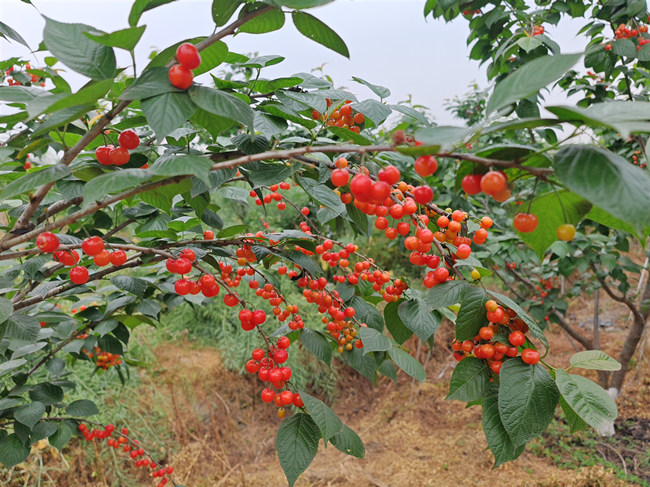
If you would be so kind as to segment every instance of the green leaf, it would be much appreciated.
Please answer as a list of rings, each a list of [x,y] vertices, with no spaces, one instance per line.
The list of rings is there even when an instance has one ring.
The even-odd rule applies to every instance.
[[[354,456],[358,458],[365,458],[365,448],[363,443],[359,436],[351,429],[347,426],[343,424],[343,429],[330,439],[331,443],[340,451],[348,455]]]
[[[300,333],[300,339],[305,347],[320,360],[328,365],[331,363],[332,351],[329,340],[323,336],[320,332],[307,328],[303,328]]]
[[[144,25],[139,27],[132,27],[101,35],[93,34],[95,33],[84,32],[84,35],[90,39],[107,46],[120,48],[129,51],[133,50],[138,43],[146,28],[146,26]]]
[[[350,57],[349,51],[343,39],[335,32],[325,24],[313,16],[304,12],[294,11],[292,17],[294,24],[299,32],[308,38],[346,57]]]
[[[554,167],[561,182],[570,190],[595,204],[612,215],[632,225],[640,231],[650,226],[650,214],[647,210],[650,206],[650,175],[645,171],[633,165],[623,157],[596,146],[573,145],[564,148],[557,153],[554,160]]]
[[[499,413],[504,426],[513,443],[517,446],[523,445],[544,431],[553,417],[558,401],[559,393],[554,381],[544,366],[540,364],[530,365],[525,364],[520,358],[513,358],[504,362],[500,372],[500,383],[498,401]]]
[[[4,323],[13,313],[13,305],[10,300],[2,297],[0,297],[0,324]]]
[[[567,423],[570,428],[570,433],[573,434],[579,431],[587,430],[589,426],[585,421],[581,419],[579,415],[570,407],[564,398],[560,395],[559,402],[561,407],[565,415]]]
[[[498,400],[499,389],[497,385],[491,385],[487,390],[482,402],[482,424],[488,445],[488,448],[492,451],[495,461],[493,469],[504,463],[518,458],[524,450],[524,446],[515,446],[508,435],[499,415]]]
[[[113,84],[113,79],[107,79],[102,81],[92,82],[83,87],[76,93],[67,96],[57,101],[45,109],[43,113],[51,113],[68,107],[77,105],[94,104],[109,91]]]
[[[144,12],[165,4],[172,2],[176,0],[136,0],[131,9],[128,19],[129,25],[133,27],[137,25],[141,17]]]
[[[463,294],[456,320],[456,337],[458,341],[471,340],[478,334],[480,328],[487,325],[488,321],[486,315],[485,304],[488,299],[487,294],[483,288],[476,286],[472,286],[467,288]]]
[[[42,185],[57,181],[71,174],[69,166],[58,165],[49,166],[37,171],[33,171],[17,179],[6,185],[0,193],[0,199],[5,200],[17,195],[33,190]]]
[[[577,375],[567,373],[561,369],[556,369],[556,384],[562,396],[566,402],[571,408],[581,419],[594,428],[598,430],[603,426],[613,422],[616,418],[618,414],[616,403],[603,388],[587,378]]]
[[[292,170],[291,166],[284,163],[269,163],[258,162],[254,163],[248,164],[240,169],[246,171],[251,182],[257,187],[264,186],[268,186],[279,183],[291,176]]]
[[[63,399],[63,390],[60,386],[45,382],[37,385],[29,392],[29,397],[34,401],[39,401],[48,406],[52,405],[59,402]]]
[[[534,95],[541,89],[558,79],[576,63],[582,54],[567,54],[565,55],[543,56],[528,62],[497,84],[487,103],[486,113],[489,114],[518,100]]]
[[[556,231],[559,226],[565,223],[576,225],[582,220],[592,207],[591,203],[579,196],[568,191],[553,191],[537,197],[532,200],[529,213],[538,215],[538,226],[535,231],[528,233],[517,232],[520,238],[533,249],[540,259],[543,260],[544,253],[557,240]]]
[[[61,451],[63,447],[72,437],[72,432],[68,424],[63,423],[58,426],[57,431],[49,437],[49,443],[60,451]]]
[[[95,403],[89,400],[76,400],[68,405],[66,408],[66,413],[74,417],[84,417],[91,416],[99,414],[99,410]]]
[[[389,302],[384,309],[384,320],[387,328],[394,340],[401,345],[413,335],[413,333],[410,329],[406,327],[399,316],[399,302]]]
[[[26,426],[31,430],[42,417],[45,413],[46,409],[43,403],[37,401],[17,408],[14,412],[14,417],[17,421]]]
[[[612,47],[612,52],[617,55],[631,58],[636,57],[637,51],[635,43],[629,39],[617,39],[610,43]]]
[[[22,359],[11,360],[4,362],[0,364],[0,376],[1,376],[18,368],[27,363],[27,360],[20,358]]]
[[[370,327],[380,332],[382,332],[384,328],[384,322],[381,314],[376,307],[370,304],[365,300],[359,296],[355,295],[349,304],[356,310],[355,318],[361,322],[366,324]]]
[[[174,92],[178,93],[183,91],[170,84],[168,77],[168,69],[163,67],[154,67],[145,70],[119,97],[120,100],[134,100],[146,98],[151,98],[161,94]]]
[[[507,307],[514,310],[517,314],[528,326],[532,335],[540,340],[547,346],[549,345],[543,331],[534,319],[523,310],[515,301],[500,293],[489,290],[487,292],[496,300]]]
[[[243,0],[213,0],[212,7],[212,17],[217,27],[225,25],[230,19],[237,9],[243,2]]]
[[[375,382],[376,378],[377,362],[376,358],[374,354],[364,355],[361,350],[355,347],[350,351],[345,351],[341,354],[337,355],[346,363],[355,370],[372,382]]]
[[[354,103],[350,106],[355,110],[363,114],[366,118],[371,120],[375,125],[379,125],[385,121],[388,116],[392,113],[392,110],[386,105],[375,100],[365,100],[359,103]]]
[[[239,122],[250,127],[254,126],[254,113],[251,107],[244,101],[230,94],[210,88],[194,85],[189,90],[189,95],[191,99],[197,106],[206,111],[225,118]]]
[[[610,371],[617,371],[621,369],[621,364],[604,352],[597,350],[589,350],[575,353],[570,359],[571,366],[584,369]]]
[[[6,24],[0,21],[0,36],[4,38],[9,38],[15,40],[32,51],[30,47],[21,35],[12,28]]]
[[[535,37],[531,37],[527,36],[519,39],[517,42],[518,45],[527,52],[533,50],[542,45],[542,41]]]
[[[440,325],[440,319],[428,309],[427,303],[423,299],[417,298],[413,298],[401,303],[398,308],[398,315],[406,327],[413,332],[423,341],[428,340],[436,331]]]
[[[449,393],[446,400],[459,400],[469,402],[475,401],[480,399],[489,385],[490,373],[486,362],[473,357],[467,357],[457,363],[451,376]]]
[[[424,383],[426,379],[426,373],[424,367],[411,355],[397,346],[393,346],[388,352],[390,357],[397,366],[410,376],[422,383]]]
[[[8,318],[5,327],[4,334],[4,338],[21,340],[34,341],[38,336],[41,328],[39,322],[33,317],[28,315],[23,312],[17,312]]]
[[[362,84],[366,86],[374,93],[381,98],[388,98],[392,92],[388,88],[381,86],[375,85],[361,78],[352,76],[352,79],[358,83]]]
[[[83,32],[97,32],[93,27],[82,24],[70,24],[58,22],[44,16],[46,24],[43,34],[43,40],[49,51],[61,62],[76,72],[93,79],[101,80],[115,77],[116,70],[116,59],[112,48],[98,43],[86,37]]]
[[[155,175],[162,176],[194,175],[208,184],[210,183],[209,174],[212,162],[209,158],[195,155],[173,155],[169,157],[161,156],[150,168],[150,172]]]
[[[427,303],[430,309],[438,309],[448,307],[460,303],[465,292],[470,287],[466,280],[454,280],[441,283],[430,289],[427,295]]]
[[[154,131],[159,142],[165,137],[192,117],[196,107],[186,92],[179,93],[167,93],[141,100],[141,106],[142,110],[146,117],[148,123]]]
[[[239,32],[243,32],[255,34],[268,33],[282,28],[285,22],[285,15],[280,9],[271,9],[251,19],[238,28]],[[263,8],[267,8],[267,6],[260,3],[252,5],[246,5],[240,12],[239,17],[240,19],[252,12]]]
[[[305,471],[317,453],[320,436],[320,433],[317,425],[309,415],[302,413],[299,413],[286,420],[279,427],[276,439],[276,448],[279,460],[288,482],[289,487],[293,487],[300,474]]]
[[[327,128],[332,134],[342,139],[338,142],[351,141],[356,144],[361,145],[371,145],[373,141],[361,135],[354,132],[347,128],[338,127],[334,126],[328,126]]]
[[[301,390],[299,393],[307,409],[309,415],[320,429],[321,435],[325,443],[331,438],[342,431],[343,427],[343,424],[334,411],[325,404],[325,403]]]
[[[643,240],[639,235],[633,226],[617,218],[596,206],[592,206],[591,210],[585,217],[585,219],[589,219],[597,223],[616,229],[620,230],[636,237],[640,242]],[[650,235],[650,228],[646,228],[644,232],[645,236]]]
[[[416,131],[415,137],[419,141],[423,143],[423,147],[419,147],[416,149],[423,149],[422,154],[418,153],[413,155],[420,155],[433,153],[437,152],[443,148],[449,149],[457,145],[462,144],[470,132],[470,130],[464,127],[446,126],[437,126],[433,127],[425,128]],[[426,146],[432,146],[430,151],[426,151]]]
[[[193,74],[195,77],[199,75],[210,71],[222,63],[226,58],[228,54],[228,48],[226,44],[220,41],[218,41],[200,52],[201,59],[201,64],[196,69],[192,70]]]
[[[390,339],[378,331],[373,328],[367,327],[360,327],[359,331],[359,335],[364,345],[362,349],[364,355],[370,352],[381,351],[388,351],[392,346]]]
[[[142,279],[124,275],[118,275],[111,278],[111,283],[119,289],[126,291],[139,297],[143,295],[147,288],[148,282]]]
[[[16,465],[25,461],[28,457],[30,453],[30,449],[24,446],[22,442],[16,434],[12,432],[12,434],[5,436],[0,439],[0,463],[4,465],[8,469]]]
[[[125,169],[117,171],[113,171],[92,179],[85,185],[83,190],[84,198],[83,206],[88,206],[109,194],[119,192],[123,190],[135,187],[151,179],[151,173],[147,170],[132,168],[134,169]]]

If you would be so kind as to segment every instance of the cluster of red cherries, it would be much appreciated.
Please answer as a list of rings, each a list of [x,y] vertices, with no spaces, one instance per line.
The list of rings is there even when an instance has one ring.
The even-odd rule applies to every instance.
[[[132,440],[127,436],[129,432],[127,428],[123,428],[118,432],[112,424],[107,425],[104,429],[99,429],[89,430],[85,424],[81,423],[78,428],[82,435],[87,441],[100,440],[107,440],[107,445],[116,450],[121,448],[123,452],[128,453],[131,459],[136,460],[135,464],[137,468],[149,467],[151,470],[151,477],[155,479],[160,479],[156,487],[163,487],[167,484],[169,480],[167,476],[172,474],[174,470],[173,466],[164,467],[156,462],[152,459],[148,458],[146,453],[140,446],[138,440]]]
[[[90,359],[94,359],[96,366],[104,370],[108,370],[111,367],[118,366],[122,363],[122,359],[120,355],[107,352],[96,346],[94,353],[82,350]]]
[[[50,232],[43,232],[36,237],[36,246],[42,251],[48,253],[53,253],[54,260],[68,267],[72,267],[70,271],[70,278],[73,283],[78,284],[85,284],[89,278],[89,270],[85,267],[76,265],[80,258],[78,253],[74,250],[65,250],[57,251],[60,245],[59,238],[54,234]],[[126,252],[120,249],[111,252],[106,249],[104,242],[99,236],[93,236],[83,240],[81,247],[84,253],[93,257],[94,263],[100,267],[108,265],[110,263],[116,266],[122,265],[126,262],[127,258]]]
[[[301,408],[304,404],[299,394],[292,391],[286,386],[292,375],[291,367],[281,365],[288,359],[288,349],[292,343],[288,337],[284,336],[277,340],[275,347],[268,344],[268,348],[266,351],[260,348],[253,350],[251,359],[247,362],[245,367],[248,372],[252,374],[257,374],[259,379],[263,382],[268,383],[272,386],[264,388],[261,394],[262,401],[266,403],[274,403],[278,408],[278,417],[283,418],[286,413],[284,407],[292,404],[296,407]]]
[[[638,39],[637,49],[639,52],[644,45],[650,43],[650,38],[640,35],[648,33],[648,26],[643,24],[639,25],[635,28],[628,28],[627,25],[621,23],[616,29],[614,33],[616,39]],[[605,45],[605,50],[611,50],[613,44],[609,43]],[[648,19],[650,23],[650,16]]]
[[[353,111],[350,100],[346,100],[344,104],[337,109],[328,114],[322,114],[317,110],[312,110],[312,118],[315,120],[323,120],[327,126],[345,128],[359,134],[365,121],[365,117],[362,113]],[[331,107],[332,101],[328,98],[326,98],[327,108]]]
[[[15,70],[14,66],[9,67],[5,72],[6,79],[9,86],[13,86],[22,85],[22,83],[12,77],[12,74]],[[42,77],[36,75],[31,73],[28,73],[30,77],[31,84],[40,84],[41,87],[45,87],[45,82]],[[24,67],[26,71],[32,69],[30,63],[26,63]]]
[[[100,146],[96,149],[95,154],[96,158],[100,164],[105,166],[112,165],[121,166],[127,164],[130,159],[130,155],[129,150],[135,150],[140,144],[140,138],[133,130],[129,129],[119,133],[118,140],[119,145],[116,147],[111,144]]]
[[[195,46],[189,43],[184,43],[177,48],[176,55],[177,64],[175,64],[169,69],[168,76],[170,82],[173,86],[182,90],[188,89],[193,84],[193,75],[192,70],[198,68],[201,63],[201,58],[199,53]]]
[[[527,324],[517,317],[515,310],[505,309],[493,300],[488,300],[485,305],[487,320],[491,323],[487,326],[481,327],[477,336],[472,340],[459,341],[455,339],[451,342],[451,347],[454,352],[454,357],[458,362],[469,356],[486,360],[489,367],[495,374],[499,374],[504,359],[520,356],[523,362],[530,365],[536,364],[540,359],[540,354],[536,350],[529,348],[520,349],[526,342],[525,334],[528,330]],[[499,329],[500,325],[509,327],[508,343],[493,340]]]

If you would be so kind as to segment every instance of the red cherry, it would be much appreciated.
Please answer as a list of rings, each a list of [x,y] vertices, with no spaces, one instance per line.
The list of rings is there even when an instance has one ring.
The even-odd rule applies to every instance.
[[[195,252],[190,249],[183,249],[180,253],[180,257],[181,257],[185,258],[191,262],[195,262],[196,257]]]
[[[277,347],[281,349],[288,349],[291,344],[291,342],[289,338],[285,336],[280,338],[279,338],[277,342]]]
[[[536,215],[523,213],[518,213],[513,220],[513,225],[515,229],[522,233],[529,233],[535,231],[538,225],[538,219]]]
[[[508,338],[511,345],[515,347],[519,347],[525,343],[525,334],[518,330],[511,333],[510,332],[509,338]]]
[[[240,321],[251,321],[252,319],[253,312],[247,309],[243,309],[239,311],[238,317]]]
[[[187,259],[182,257],[178,259],[177,259],[176,263],[177,273],[182,274],[186,274],[190,272],[192,267],[192,266],[191,262]]]
[[[94,237],[89,237],[83,240],[82,245],[82,249],[86,254],[90,256],[94,256],[100,253],[104,248],[104,243],[102,239],[97,236],[92,236]]]
[[[209,288],[203,288],[202,286],[202,292],[205,297],[214,297],[218,295],[220,291],[220,288],[218,284],[215,284],[215,285]]]
[[[181,279],[176,281],[174,286],[175,288],[176,293],[183,296],[183,295],[187,295],[190,291],[191,285],[189,280],[183,279]]]
[[[284,349],[276,349],[273,354],[273,358],[276,363],[281,364],[279,363],[284,363],[288,358],[288,352]]]
[[[110,262],[110,257],[111,253],[108,250],[104,249],[93,257],[93,260],[96,265],[102,267],[108,265]]]
[[[287,390],[280,392],[281,401],[283,405],[288,405],[292,404],[293,400],[293,392],[288,390]]]
[[[390,185],[392,185],[396,183],[400,180],[401,176],[399,169],[396,167],[391,165],[381,169],[378,173],[378,179],[387,183]]]
[[[380,203],[390,196],[391,190],[391,186],[387,183],[383,181],[379,181],[372,184],[370,192],[370,198],[372,201]]]
[[[177,88],[184,90],[188,89],[192,85],[193,79],[193,75],[191,71],[187,68],[179,64],[178,64],[171,67],[168,74],[169,80],[172,85]]]
[[[470,256],[471,252],[471,248],[469,245],[465,244],[461,244],[458,248],[456,254],[460,259],[466,259]]]
[[[304,407],[304,403],[301,398],[300,394],[296,393],[293,397],[293,402],[294,406],[299,408]]]
[[[273,401],[275,397],[275,392],[269,388],[265,388],[261,393],[261,397],[264,402],[269,403],[273,402]]]
[[[266,320],[266,314],[264,310],[255,310],[252,314],[251,320],[254,325],[259,325],[265,322]]]
[[[252,358],[257,361],[262,360],[262,359],[265,355],[265,354],[264,350],[260,349],[254,349],[252,353]]]
[[[199,283],[203,289],[208,289],[213,287],[216,283],[216,282],[215,278],[211,275],[205,274],[199,279]]]
[[[215,238],[214,232],[210,231],[211,230],[206,230],[203,235],[205,240],[211,240]]]
[[[39,249],[44,252],[52,252],[58,249],[60,244],[59,240],[57,236],[51,232],[43,232],[37,236],[36,240],[36,244]]]
[[[96,150],[95,154],[98,161],[101,165],[111,165],[112,163],[109,154],[111,150],[115,148],[113,145],[108,145],[104,146],[99,146]]]
[[[130,150],[137,148],[140,144],[140,139],[134,131],[129,129],[124,131],[119,135],[118,140],[120,146],[125,149]]]
[[[414,167],[416,173],[422,177],[428,176],[434,173],[437,169],[438,165],[437,161],[434,156],[430,155],[424,155],[426,156],[421,156],[416,159]]]
[[[113,265],[118,266],[122,265],[126,262],[127,258],[125,251],[118,249],[110,254],[110,261]]]
[[[477,194],[481,192],[481,183],[482,175],[478,174],[472,174],[465,176],[462,180],[462,188],[467,195],[473,195]]]
[[[521,357],[525,364],[533,365],[539,362],[540,358],[540,354],[536,350],[530,349],[524,349],[522,352]]]
[[[443,282],[447,280],[449,276],[449,272],[446,268],[442,267],[435,270],[433,274],[434,274],[435,279],[439,282]]]
[[[86,267],[78,266],[72,268],[70,272],[70,278],[73,283],[78,284],[83,284],[87,282],[89,278],[89,273]]]
[[[414,188],[413,193],[414,198],[417,203],[424,205],[432,201],[433,197],[433,192],[432,188],[426,185],[422,185]]]
[[[118,147],[110,150],[109,153],[109,157],[111,164],[119,166],[123,165],[129,162],[130,158],[130,155],[127,149],[123,147]]]
[[[337,169],[331,172],[331,180],[334,185],[338,187],[344,186],[348,183],[349,179],[349,171],[346,169]]]
[[[245,369],[250,373],[257,373],[259,369],[259,364],[254,360],[249,360],[246,364]]]
[[[358,173],[360,174],[355,175],[350,182],[350,189],[355,198],[361,201],[369,201],[370,197],[370,193],[372,188],[373,182],[367,175]]]
[[[505,174],[501,171],[490,171],[482,177],[480,184],[483,192],[489,195],[496,195],[502,193],[506,188],[507,182],[507,178]]]
[[[199,66],[201,62],[201,58],[196,48],[193,44],[185,43],[180,45],[177,49],[176,54],[176,58],[181,65],[190,70],[195,69]]]
[[[79,254],[74,250],[69,251],[55,251],[53,255],[54,260],[59,262],[66,266],[72,266],[76,265],[79,261]]]

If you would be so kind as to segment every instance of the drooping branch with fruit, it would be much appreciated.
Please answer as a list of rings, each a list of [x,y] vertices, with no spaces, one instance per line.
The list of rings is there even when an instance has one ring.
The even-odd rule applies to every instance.
[[[260,76],[264,68],[282,60],[277,56],[250,57],[228,51],[225,40],[230,34],[262,34],[282,27],[286,16],[301,34],[343,55],[349,55],[343,39],[305,9],[324,2],[233,2],[228,7],[214,0],[215,35],[176,43],[153,56],[148,66],[131,77],[117,67],[114,48],[134,51],[145,27],[139,25],[143,13],[161,2],[135,2],[129,16],[129,28],[108,34],[83,25],[46,20],[43,44],[52,55],[41,68],[16,59],[5,62],[0,97],[14,111],[0,122],[2,237],[0,240],[3,296],[0,298],[0,462],[9,468],[25,460],[34,441],[44,437],[61,449],[72,436],[106,441],[110,448],[122,448],[142,467],[151,467],[160,487],[171,481],[172,468],[158,463],[126,435],[113,438],[114,426],[90,431],[82,418],[98,409],[87,400],[83,404],[66,401],[69,385],[48,374],[48,362],[69,357],[66,367],[90,361],[103,374],[129,367],[123,358],[137,325],[151,324],[180,303],[202,306],[219,297],[242,333],[254,332],[258,346],[252,349],[244,369],[259,378],[263,403],[275,403],[280,418],[276,451],[291,486],[315,457],[321,437],[346,454],[364,457],[363,441],[324,402],[293,384],[290,351],[302,346],[328,366],[334,356],[374,382],[379,374],[397,380],[397,369],[420,381],[427,380],[424,366],[415,359],[406,344],[413,337],[432,346],[448,348],[457,361],[447,397],[481,407],[486,440],[498,464],[518,458],[527,443],[546,429],[559,406],[574,431],[589,426],[600,429],[617,417],[615,401],[592,380],[552,366],[544,330],[565,311],[560,302],[530,304],[512,281],[531,282],[514,271],[510,251],[530,253],[540,266],[567,265],[574,245],[600,257],[598,243],[609,237],[621,244],[650,234],[650,175],[641,167],[623,158],[627,149],[619,138],[648,131],[646,103],[633,99],[605,102],[605,97],[575,107],[546,107],[554,116],[539,116],[540,91],[553,84],[578,91],[585,81],[573,71],[582,55],[559,54],[541,24],[559,15],[557,1],[519,25],[529,8],[522,1],[516,17],[497,2],[462,10],[485,46],[483,60],[492,59],[489,76],[498,80],[487,101],[476,102],[466,127],[435,127],[424,114],[409,105],[388,105],[389,90],[358,79],[380,99],[358,100],[353,92],[338,89],[328,80],[303,73],[289,78],[265,79]],[[621,295],[612,290],[600,266],[612,260],[589,261],[600,286],[635,309],[633,333],[620,354],[623,367],[612,383],[619,391],[648,317],[628,296],[627,273],[611,270]],[[607,63],[628,63],[630,37],[644,39],[647,29],[621,37],[616,29],[616,50],[591,46],[584,59],[588,67],[602,63],[608,76],[618,76]],[[394,255],[408,254],[409,275],[400,275],[369,252],[369,241],[381,238]],[[571,359],[571,367],[612,371],[622,367],[601,351],[580,351]],[[91,80],[74,94],[58,72],[66,66]],[[429,0],[424,11],[448,20],[461,14],[460,3],[447,7]],[[455,324],[455,340],[443,344],[433,341],[443,319]],[[499,49],[483,11],[500,12],[499,39],[508,49]],[[252,228],[233,208],[261,214],[263,229]],[[273,230],[265,218],[291,212],[291,224]],[[598,146],[580,144],[578,136],[588,130],[600,137]],[[301,318],[302,308],[318,310],[320,322]],[[627,12],[626,24],[638,23],[646,12]],[[58,162],[47,164],[42,156],[50,148],[58,153]],[[26,44],[16,31],[3,28],[11,40]],[[288,295],[287,288],[296,285],[304,302]],[[404,116],[396,126],[387,120],[394,112]],[[497,291],[502,283],[511,291],[510,296]],[[645,43],[638,42],[638,55],[644,55]],[[641,76],[628,72],[640,88]]]

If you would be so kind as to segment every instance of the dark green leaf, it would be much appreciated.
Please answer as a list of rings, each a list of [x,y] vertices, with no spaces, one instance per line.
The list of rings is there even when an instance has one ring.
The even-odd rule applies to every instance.
[[[191,99],[197,106],[206,111],[225,118],[237,121],[250,127],[254,126],[254,113],[250,106],[239,98],[224,92],[209,88],[194,85],[189,90],[189,94]]]
[[[300,333],[300,339],[304,346],[320,360],[328,365],[331,363],[332,351],[330,343],[320,332],[307,328],[303,328]]]
[[[89,104],[93,104],[95,103],[106,94],[113,84],[113,79],[107,79],[102,81],[92,82],[83,87],[76,93],[66,96],[52,104],[44,110],[44,113],[51,113],[71,106]]]
[[[74,417],[85,417],[94,415],[99,414],[99,410],[95,403],[89,400],[78,400],[69,404],[66,408],[66,413]]]
[[[611,371],[617,371],[621,369],[621,364],[617,361],[605,353],[599,350],[589,350],[575,353],[570,359],[570,366],[585,369]]]
[[[89,181],[84,187],[84,206],[88,206],[109,194],[119,192],[123,190],[135,187],[151,179],[152,174],[147,170],[137,169],[124,169],[104,174]]]
[[[558,79],[576,63],[583,54],[568,54],[564,55],[543,56],[528,62],[497,84],[488,101],[486,109],[487,114],[504,107],[518,100],[534,95],[541,89]]]
[[[165,4],[172,2],[176,0],[136,0],[133,5],[129,14],[128,21],[130,26],[136,26],[144,12]]]
[[[530,365],[525,364],[520,358],[513,358],[504,362],[500,372],[500,384],[498,401],[499,405],[499,413],[504,426],[513,443],[517,446],[521,446],[544,431],[553,417],[558,401],[559,393],[554,381],[544,366],[540,364]]]
[[[285,15],[280,9],[270,9],[248,21],[239,27],[239,31],[249,33],[258,34],[270,32],[281,29],[285,22]],[[261,4],[247,5],[240,11],[239,17],[242,18],[247,14],[260,9],[267,8],[267,6],[260,3]]]
[[[489,448],[492,452],[495,460],[494,468],[504,463],[515,459],[520,456],[524,449],[524,446],[515,446],[508,435],[499,415],[498,400],[499,387],[495,384],[490,386],[483,398],[482,407],[483,412],[482,421],[483,428]]]
[[[389,338],[373,328],[367,327],[361,327],[359,330],[359,335],[364,345],[362,350],[364,354],[377,351],[388,351],[392,346]]]
[[[0,439],[0,463],[4,465],[8,469],[26,460],[30,453],[30,449],[24,446],[22,442],[16,434],[12,433],[11,435],[5,436]]]
[[[556,369],[556,384],[564,400],[579,417],[588,424],[597,430],[606,424],[613,423],[618,414],[616,403],[603,388],[587,378],[577,375],[567,373],[561,369]]]
[[[0,199],[4,200],[23,193],[34,190],[38,187],[42,185],[57,181],[71,174],[70,167],[59,164],[47,167],[41,170],[31,172],[17,179],[6,185],[0,193]]]
[[[230,19],[237,9],[243,2],[243,0],[213,0],[212,7],[212,17],[215,23],[219,27],[225,25]]]
[[[401,303],[398,308],[398,314],[403,323],[408,329],[412,331],[423,341],[428,340],[436,331],[440,325],[440,320],[437,315],[429,311],[427,304],[423,299],[417,298],[413,298]]]
[[[82,24],[70,24],[58,22],[45,17],[46,25],[43,34],[43,40],[48,49],[58,60],[75,71],[90,78],[101,80],[114,77],[116,70],[116,59],[112,48],[98,43],[86,37],[83,32],[97,32],[93,27]]]
[[[477,335],[480,328],[487,325],[488,321],[486,315],[485,304],[488,299],[486,292],[480,287],[476,286],[472,286],[467,288],[463,294],[456,320],[456,337],[458,341],[471,340]]]
[[[365,454],[365,448],[361,439],[354,431],[344,424],[341,431],[331,438],[331,443],[341,452],[360,458],[364,458]]]
[[[12,28],[6,24],[0,21],[0,36],[7,38],[7,37],[16,41],[31,50],[30,46],[27,43],[21,35]]]
[[[45,382],[46,383],[41,383],[34,387],[29,393],[29,397],[34,401],[39,401],[48,406],[60,402],[63,398],[63,389],[57,385]]]
[[[148,283],[142,279],[124,275],[120,275],[111,278],[111,283],[119,289],[126,291],[137,296],[142,296],[146,290]]]
[[[397,346],[393,346],[388,352],[390,357],[397,366],[410,376],[422,383],[426,380],[426,373],[423,366],[412,356]]]
[[[570,428],[570,433],[573,434],[579,431],[587,430],[589,427],[589,425],[581,419],[579,415],[569,406],[562,396],[560,396],[559,401],[561,407],[565,415],[567,423]]]
[[[18,408],[14,412],[14,418],[19,422],[26,426],[31,430],[43,416],[46,410],[45,405],[40,402],[36,401]]]
[[[460,303],[464,293],[469,287],[468,281],[460,280],[443,282],[435,286],[428,292],[426,300],[430,309],[438,309],[451,306]]]
[[[200,52],[201,60],[201,65],[192,71],[195,77],[206,72],[210,71],[222,63],[226,58],[228,54],[228,48],[226,44],[220,41],[218,41]]]
[[[317,453],[320,436],[319,428],[308,414],[298,413],[283,422],[279,427],[276,440],[276,449],[278,453],[278,457],[290,487],[292,487],[300,475],[309,465]]]
[[[164,93],[141,101],[141,108],[147,119],[148,124],[150,125],[156,134],[157,140],[161,140],[192,117],[196,107],[186,92],[179,93]]]
[[[67,423],[59,424],[57,431],[49,437],[49,443],[60,451],[61,451],[63,447],[72,437],[72,432],[69,425]]]
[[[154,67],[145,70],[135,81],[132,85],[127,88],[119,97],[120,100],[135,100],[145,98],[151,98],[164,93],[181,92],[182,90],[176,88],[169,82],[168,75],[168,69],[163,67]]]
[[[350,57],[349,51],[345,43],[340,36],[325,24],[313,16],[304,12],[294,11],[292,14],[294,24],[299,32],[308,38],[346,57]]]
[[[10,300],[2,297],[0,297],[0,324],[4,323],[11,315],[13,312],[13,305]]]
[[[116,31],[111,33],[99,35],[93,33],[85,32],[84,35],[90,39],[107,46],[120,48],[129,51],[133,50],[139,41],[146,28],[144,25],[139,27],[132,27]]]
[[[479,400],[483,395],[486,389],[489,385],[490,373],[486,362],[473,357],[466,357],[457,364],[451,376],[449,393],[446,399],[455,400],[459,400],[469,402]]]
[[[554,167],[560,180],[567,188],[585,198],[612,215],[632,225],[640,231],[650,226],[650,214],[647,210],[650,206],[650,193],[647,189],[650,185],[650,175],[645,171],[631,164],[623,157],[596,146],[582,146],[574,145],[566,147],[559,151],[554,160]],[[614,186],[617,191],[611,191]]]
[[[402,344],[412,336],[413,332],[408,328],[404,324],[399,316],[399,302],[389,302],[384,309],[384,320],[387,328],[393,338],[398,344]]]
[[[349,304],[356,310],[355,318],[370,327],[380,332],[382,332],[384,328],[384,323],[382,315],[375,307],[359,296],[354,296]]]
[[[382,86],[375,85],[361,78],[355,77],[353,75],[352,79],[357,82],[366,86],[374,93],[381,98],[388,98],[391,93],[389,89]]]
[[[335,435],[341,432],[343,428],[343,424],[334,411],[325,404],[325,403],[301,390],[299,392],[309,415],[320,429],[321,435],[325,443]]]

